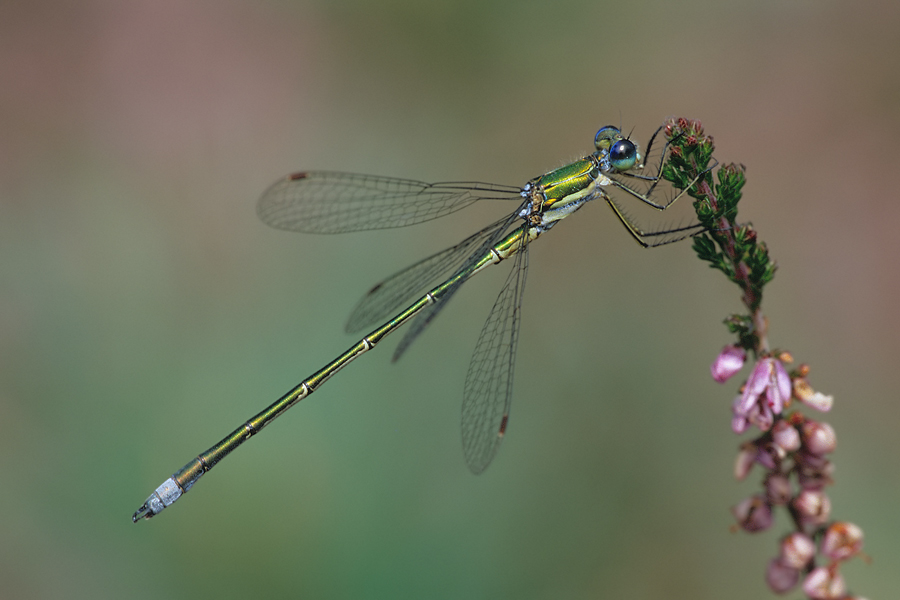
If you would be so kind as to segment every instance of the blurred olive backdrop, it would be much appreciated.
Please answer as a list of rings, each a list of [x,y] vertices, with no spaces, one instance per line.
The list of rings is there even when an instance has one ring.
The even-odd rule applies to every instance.
[[[710,380],[707,366],[729,337],[720,320],[740,308],[737,289],[695,259],[688,243],[642,251],[599,203],[588,207],[532,248],[511,423],[500,454],[483,476],[471,476],[463,460],[458,433],[461,395],[470,354],[506,269],[474,279],[398,364],[389,363],[395,340],[360,360],[228,459],[174,507],[152,521],[132,525],[130,515],[164,478],[354,342],[342,325],[361,294],[382,277],[461,238],[499,215],[497,207],[474,208],[417,228],[339,236],[307,236],[268,229],[255,218],[254,202],[272,180],[297,169],[338,169],[432,180],[464,179],[516,184],[589,152],[598,126],[619,123],[642,142],[667,115],[699,118],[717,141],[719,160],[745,163],[749,179],[740,215],[755,224],[781,267],[764,300],[773,342],[812,365],[812,384],[837,398],[828,419],[839,433],[833,515],[862,525],[873,564],[857,561],[844,570],[854,591],[873,598],[892,597],[900,585],[898,499],[898,254],[897,140],[900,129],[900,5],[896,2],[807,1],[711,2],[259,1],[3,2],[0,9],[0,596],[6,598],[768,598],[762,574],[787,521],[757,536],[731,533],[729,507],[756,488],[758,477],[739,485],[730,475],[739,438],[729,431],[729,405],[739,381],[721,387]]]

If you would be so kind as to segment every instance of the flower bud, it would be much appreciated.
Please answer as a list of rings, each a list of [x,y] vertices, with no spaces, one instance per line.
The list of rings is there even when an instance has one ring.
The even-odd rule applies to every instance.
[[[772,432],[773,442],[782,449],[787,452],[792,452],[799,449],[801,445],[801,440],[800,435],[796,428],[784,420],[780,420],[773,425]]]
[[[769,562],[766,574],[766,582],[773,591],[777,593],[784,593],[795,587],[799,581],[800,573],[798,569],[784,565],[778,559],[774,559]]]
[[[845,581],[836,568],[822,567],[818,567],[809,573],[805,579],[803,585],[803,591],[810,598],[816,600],[836,600],[842,597],[846,590]]]
[[[777,357],[782,363],[787,364],[791,364],[794,360],[793,355],[788,351],[785,350],[778,352]]]
[[[761,444],[758,451],[757,460],[762,466],[769,470],[773,470],[777,468],[785,457],[786,453],[782,448],[770,442]]]
[[[863,535],[862,529],[853,523],[845,522],[835,522],[828,527],[822,541],[822,553],[829,558],[836,561],[846,560],[859,553],[862,549]]]
[[[793,532],[787,536],[781,541],[779,561],[786,566],[801,569],[805,568],[814,557],[816,553],[816,546],[812,539],[808,536],[799,532]]]
[[[786,475],[781,473],[770,473],[765,479],[764,485],[767,499],[771,505],[783,505],[788,503],[792,496],[792,491],[790,481]]]
[[[770,505],[766,502],[764,498],[758,495],[755,495],[742,501],[737,505],[732,508],[732,513],[738,522],[740,527],[749,532],[755,532],[765,530],[771,526],[773,519]]]
[[[834,465],[826,459],[817,456],[805,454],[797,455],[798,473],[798,482],[803,489],[818,490],[833,483],[832,477],[834,470]]]
[[[803,443],[807,451],[812,454],[820,456],[834,451],[836,447],[836,435],[834,430],[829,424],[810,420],[803,424],[801,429]]]
[[[744,241],[751,244],[757,242],[758,235],[757,231],[750,226],[746,227],[746,232],[744,236]],[[742,186],[743,184],[741,174],[738,174],[735,178],[733,184],[731,181],[727,182],[733,186]]]
[[[797,511],[799,519],[805,524],[821,525],[828,521],[831,507],[830,500],[822,490],[810,489],[804,489],[795,497],[792,503],[793,507]]]

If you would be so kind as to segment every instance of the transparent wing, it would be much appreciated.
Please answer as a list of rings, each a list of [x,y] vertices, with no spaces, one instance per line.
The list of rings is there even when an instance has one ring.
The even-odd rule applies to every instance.
[[[424,330],[444,307],[467,279],[467,277],[460,277],[441,296],[438,300],[420,312],[412,321],[395,350],[392,361],[397,361],[413,342]],[[513,213],[490,226],[489,231],[482,243],[451,276],[448,281],[462,274],[483,257],[502,239],[511,223],[518,219],[517,213]]]
[[[527,245],[515,255],[513,268],[491,311],[478,339],[470,364],[465,383],[461,422],[463,449],[467,464],[473,473],[479,474],[489,465],[496,453],[504,435],[510,410],[516,349],[520,323],[521,301],[527,273]]]
[[[463,261],[473,253],[473,249],[478,248],[493,235],[500,224],[507,221],[507,217],[486,227],[453,246],[432,255],[394,274],[372,287],[360,301],[350,316],[345,329],[350,333],[357,332],[380,323],[390,317],[413,299],[420,297],[427,291],[459,269]]]
[[[264,192],[257,205],[257,213],[263,222],[275,228],[306,233],[336,233],[407,226],[440,217],[461,209],[479,200],[521,200],[519,187],[471,182],[426,183],[412,180],[337,172],[310,171],[293,174],[275,183]]]

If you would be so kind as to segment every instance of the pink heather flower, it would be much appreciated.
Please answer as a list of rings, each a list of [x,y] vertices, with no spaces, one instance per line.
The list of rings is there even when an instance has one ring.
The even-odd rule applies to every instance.
[[[732,508],[732,513],[738,522],[740,527],[749,532],[755,532],[767,529],[772,525],[773,517],[770,506],[762,496],[754,495],[742,501],[737,505]]]
[[[807,451],[812,454],[820,456],[834,451],[836,447],[836,435],[834,430],[829,424],[810,420],[806,422],[802,425],[802,433],[803,443]]]
[[[724,347],[711,366],[711,374],[714,380],[720,383],[724,383],[735,374],[740,371],[743,366],[746,359],[746,350],[733,345],[729,345]]]
[[[785,565],[777,559],[773,559],[769,563],[766,574],[766,582],[773,591],[777,593],[784,593],[794,588],[799,581],[800,573],[798,569]]]
[[[733,415],[732,420],[732,430],[737,434],[743,433],[749,426],[750,422],[748,418],[745,414],[739,412],[737,408],[741,401],[741,396],[737,395],[734,400],[732,406]]]
[[[760,444],[757,456],[757,461],[766,469],[771,471],[777,469],[781,462],[786,456],[786,452],[781,448],[771,442]]]
[[[798,450],[801,445],[801,440],[800,435],[796,428],[785,420],[780,420],[772,426],[772,435],[773,443],[787,452],[792,452]]]
[[[742,402],[742,396],[738,395],[734,400],[732,408],[733,412],[732,423],[732,428],[734,432],[739,434],[744,432],[748,428],[750,424],[756,424],[761,430],[766,431],[774,424],[774,416],[770,408],[763,402],[758,402],[752,405],[749,412],[745,413],[740,411],[739,406]]]
[[[732,408],[733,412],[732,423],[732,428],[734,432],[739,434],[744,432],[748,428],[751,423],[756,425],[760,430],[767,431],[771,428],[774,422],[774,416],[771,409],[765,402],[757,402],[753,404],[748,412],[744,413],[740,412],[739,406],[743,401],[742,396],[740,395],[735,398]]]
[[[780,547],[780,555],[778,559],[785,566],[801,569],[805,568],[814,557],[816,553],[816,546],[812,539],[808,536],[799,532],[793,532],[785,537],[781,542]]]
[[[817,489],[804,489],[793,499],[792,504],[796,511],[801,522],[808,524],[821,525],[829,520],[831,507],[830,500],[826,494],[821,490]]]
[[[772,505],[784,505],[788,503],[792,496],[792,490],[790,480],[786,474],[775,472],[771,472],[765,478],[764,483],[764,487],[767,499]]]
[[[795,455],[797,461],[798,475],[798,482],[802,488],[811,490],[816,489],[820,489],[832,483],[832,475],[834,471],[834,465],[829,461],[821,456],[804,453],[799,453]]]
[[[834,399],[833,396],[823,394],[813,390],[805,378],[797,378],[793,383],[793,396],[810,407],[823,412],[827,412],[832,408]]]
[[[863,535],[862,529],[853,523],[845,522],[836,522],[828,527],[822,541],[822,553],[829,558],[836,561],[846,560],[859,553],[862,549]]]
[[[745,386],[742,394],[735,401],[733,407],[734,416],[732,422],[732,427],[735,432],[740,433],[746,429],[749,423],[753,423],[763,431],[767,431],[772,425],[774,421],[774,416],[781,413],[791,394],[791,381],[781,362],[774,358],[769,357],[758,360]]]
[[[824,567],[818,567],[809,573],[803,584],[803,591],[810,598],[817,600],[836,600],[844,596],[846,589],[845,581],[836,568]]]

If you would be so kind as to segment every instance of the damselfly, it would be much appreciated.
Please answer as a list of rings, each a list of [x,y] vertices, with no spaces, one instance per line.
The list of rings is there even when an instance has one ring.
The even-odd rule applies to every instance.
[[[338,233],[413,225],[449,214],[482,200],[518,200],[517,209],[449,248],[425,258],[372,287],[351,315],[346,329],[356,331],[382,323],[346,351],[166,480],[133,515],[133,520],[154,517],[188,491],[202,475],[282,413],[320,387],[328,379],[408,321],[413,321],[393,354],[396,360],[442,309],[465,281],[490,266],[512,257],[513,266],[478,338],[465,381],[462,410],[462,439],[466,462],[473,473],[480,473],[490,464],[506,431],[510,409],[521,304],[527,269],[529,244],[591,200],[603,199],[634,239],[644,247],[670,243],[702,231],[699,224],[652,232],[642,230],[624,211],[618,198],[630,197],[662,212],[686,191],[659,201],[658,187],[671,143],[665,143],[655,168],[646,169],[637,146],[615,126],[605,126],[595,136],[595,151],[575,162],[535,178],[522,187],[467,182],[427,183],[403,179],[321,171],[295,173],[271,186],[258,201],[258,213],[263,222],[280,229],[311,233]],[[647,148],[648,154],[661,128],[652,135]]]

